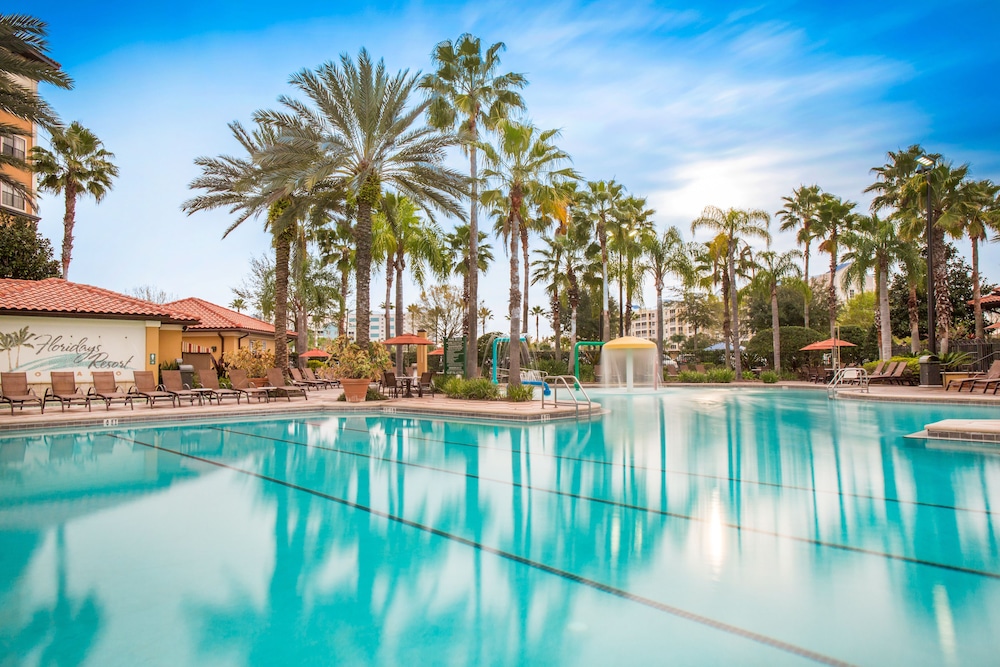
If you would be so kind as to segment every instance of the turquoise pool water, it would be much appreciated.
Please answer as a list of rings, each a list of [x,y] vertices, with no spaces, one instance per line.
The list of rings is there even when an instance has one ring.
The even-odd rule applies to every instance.
[[[0,665],[430,665],[835,664],[996,665],[995,630],[1000,627],[1000,453],[942,447],[903,437],[942,417],[998,417],[993,409],[829,401],[823,392],[708,389],[597,397],[611,412],[598,421],[514,426],[391,416],[314,417],[0,437]]]

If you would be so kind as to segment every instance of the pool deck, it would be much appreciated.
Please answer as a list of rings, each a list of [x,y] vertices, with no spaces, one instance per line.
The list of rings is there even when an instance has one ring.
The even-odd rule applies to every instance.
[[[268,403],[235,403],[231,398],[221,405],[214,404],[174,407],[158,404],[151,408],[140,402],[133,410],[123,405],[114,405],[109,409],[96,402],[89,413],[84,406],[75,406],[62,411],[57,403],[49,403],[43,415],[34,407],[14,411],[12,417],[7,405],[0,406],[0,432],[53,428],[112,426],[153,422],[171,422],[303,413],[351,414],[360,412],[529,423],[593,418],[601,415],[602,407],[595,402],[589,414],[585,405],[578,406],[564,400],[556,407],[549,400],[543,409],[541,402],[510,403],[505,401],[474,401],[451,399],[439,394],[433,397],[396,398],[378,402],[350,403],[339,401],[341,389],[325,389],[308,392],[308,398],[276,399]],[[1000,395],[951,391],[946,393],[942,388],[878,385],[866,392],[854,387],[837,388],[836,397],[840,400],[849,400],[993,406],[1000,408]],[[976,420],[952,419],[926,425],[926,430],[917,436],[929,439],[958,440],[1000,444],[1000,409],[998,419]],[[748,384],[731,384],[715,385],[670,383],[669,388],[718,386],[728,388],[806,389],[826,392],[827,386],[803,382],[783,382],[776,385]]]

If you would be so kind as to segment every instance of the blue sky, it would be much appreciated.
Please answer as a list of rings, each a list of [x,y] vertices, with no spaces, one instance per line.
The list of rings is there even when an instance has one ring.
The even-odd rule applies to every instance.
[[[71,279],[123,291],[146,283],[178,297],[197,296],[227,305],[246,271],[248,257],[269,251],[261,223],[250,220],[224,240],[220,238],[232,218],[223,211],[184,216],[179,205],[189,197],[195,157],[238,151],[225,125],[232,120],[248,121],[254,109],[274,107],[291,74],[364,47],[393,69],[430,70],[430,52],[435,43],[471,31],[487,43],[505,41],[504,69],[526,73],[531,84],[524,92],[530,117],[538,126],[562,128],[561,145],[587,180],[615,178],[635,194],[649,197],[660,226],[677,225],[690,240],[690,222],[707,205],[763,208],[773,213],[794,187],[811,183],[867,207],[871,168],[883,164],[886,152],[918,143],[958,164],[970,162],[973,177],[1000,180],[1000,130],[996,79],[1000,54],[993,44],[1000,24],[1000,2],[656,3],[395,2],[378,4],[300,3],[280,7],[256,1],[96,8],[91,3],[12,2],[3,11],[31,13],[48,22],[51,54],[77,82],[74,91],[42,90],[66,121],[78,120],[95,132],[116,155],[122,176],[101,206],[80,202]],[[502,327],[506,304],[505,269],[498,264],[487,277],[484,298],[496,314],[492,327]],[[62,203],[50,196],[42,199],[42,231],[60,247]],[[1000,243],[984,248],[981,265],[989,278],[1000,281]],[[792,238],[776,234],[775,247],[792,248]],[[531,303],[543,303],[540,291],[532,291]]]

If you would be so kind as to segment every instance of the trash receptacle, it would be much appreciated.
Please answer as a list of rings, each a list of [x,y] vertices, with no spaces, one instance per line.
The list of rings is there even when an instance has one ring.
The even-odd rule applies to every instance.
[[[919,374],[920,386],[935,386],[940,387],[942,383],[939,358],[935,355],[926,355],[919,358]]]
[[[179,367],[183,384],[190,388],[194,388],[194,376],[195,370],[193,365],[187,364],[180,364]]]

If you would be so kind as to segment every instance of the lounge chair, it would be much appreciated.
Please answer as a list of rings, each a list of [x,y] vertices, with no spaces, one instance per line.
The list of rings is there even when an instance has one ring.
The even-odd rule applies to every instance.
[[[995,360],[985,374],[978,373],[971,377],[963,379],[951,380],[946,388],[946,391],[950,390],[953,385],[957,385],[957,391],[961,391],[964,386],[970,385],[970,393],[974,391],[976,384],[983,382],[1000,379],[1000,360]]]
[[[436,390],[433,380],[435,374],[434,371],[425,371],[420,377],[418,384],[418,393],[422,398],[424,391],[430,392],[432,399]]]
[[[106,410],[109,410],[112,402],[120,399],[125,404],[129,405],[130,409],[134,409],[134,394],[122,391],[116,383],[113,371],[92,371],[93,386],[88,391],[88,395],[92,400],[96,398],[104,401],[106,405]]]
[[[308,381],[315,381],[324,383],[326,387],[331,388],[341,385],[340,384],[339,380],[322,377],[317,376],[311,368],[306,367],[302,371],[304,379]]]
[[[886,365],[881,373],[875,374],[869,376],[869,384],[876,383],[890,382],[897,370],[901,373],[902,372],[901,368],[905,368],[907,362],[903,361],[899,361],[895,362],[890,362]]]
[[[284,376],[280,368],[270,368],[267,372],[267,379],[270,386],[264,387],[276,396],[284,396],[290,402],[292,395],[300,395],[308,399],[306,389],[299,387],[286,385]]]
[[[50,373],[51,379],[51,387],[46,389],[43,400],[46,402],[50,401],[59,401],[63,412],[67,406],[78,404],[86,405],[89,412],[91,408],[90,399],[76,384],[74,371],[53,371]]]
[[[0,374],[0,402],[10,403],[12,416],[13,416],[15,403],[22,411],[25,404],[37,404],[44,414],[44,400],[36,395],[27,382],[27,376],[25,372],[5,372]]]
[[[166,399],[171,401],[172,407],[176,407],[176,395],[158,388],[155,382],[154,376],[152,371],[133,371],[134,382],[134,386],[129,389],[134,398],[145,398],[150,408],[152,408],[157,400]]]
[[[238,404],[239,404],[245,391],[221,387],[216,372],[209,370],[199,372],[199,380],[202,385],[202,389],[194,389],[207,397],[210,404],[213,398],[221,405],[222,398],[226,396],[235,396]]]
[[[879,361],[876,366],[868,376],[871,377],[880,375],[883,371],[887,363],[887,362],[883,361]]]
[[[188,400],[192,406],[196,399],[203,406],[203,398],[202,393],[195,390],[183,383],[183,379],[180,370],[162,370],[161,375],[163,381],[162,386],[163,390],[175,397],[177,404],[180,404],[184,400]]]
[[[313,380],[306,380],[301,371],[297,368],[289,368],[289,372],[291,376],[291,385],[312,390],[321,388],[326,384],[324,383]]]
[[[229,369],[228,374],[233,389],[243,394],[248,398],[248,403],[250,398],[257,398],[259,402],[262,398],[268,403],[270,398],[268,391],[263,388],[259,388],[249,381],[245,370],[241,369]]]

